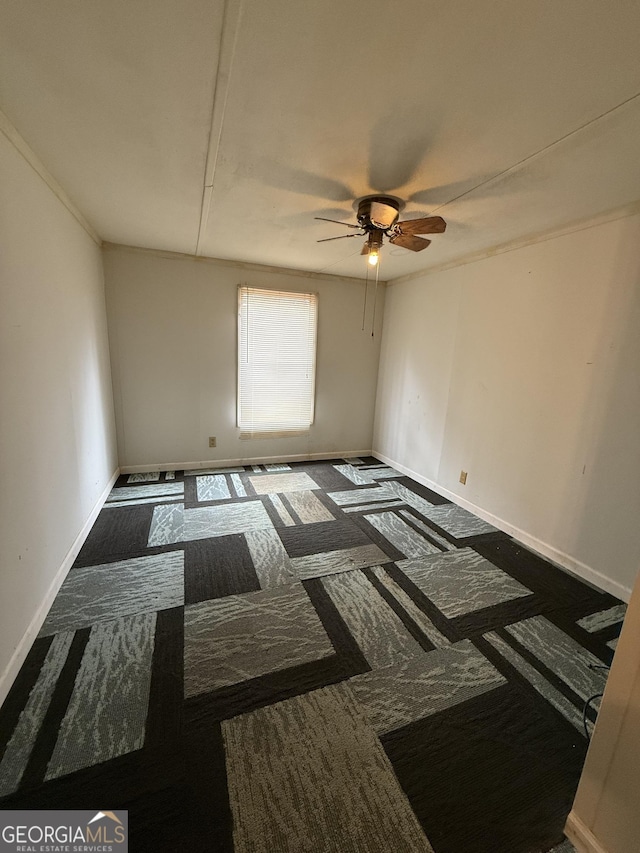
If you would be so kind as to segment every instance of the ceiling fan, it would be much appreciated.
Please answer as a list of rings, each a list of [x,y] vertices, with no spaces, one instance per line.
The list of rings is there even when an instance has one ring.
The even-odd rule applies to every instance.
[[[333,222],[358,231],[358,234],[347,234],[336,237],[324,238],[316,242],[325,242],[331,240],[367,236],[361,254],[368,255],[369,263],[374,266],[378,263],[380,249],[385,235],[391,244],[416,252],[421,251],[429,246],[431,241],[418,235],[442,233],[446,230],[446,222],[439,216],[433,216],[407,220],[398,222],[399,214],[405,203],[398,198],[382,195],[364,196],[353,204],[357,212],[358,225],[315,216],[317,220]]]

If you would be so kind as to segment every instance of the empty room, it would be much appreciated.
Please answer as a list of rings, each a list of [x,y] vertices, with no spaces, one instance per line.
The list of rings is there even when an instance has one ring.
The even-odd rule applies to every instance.
[[[633,592],[640,563],[640,6],[634,2],[361,2],[270,0],[4,1],[0,19],[0,850],[210,851],[245,853],[640,853],[640,591]]]

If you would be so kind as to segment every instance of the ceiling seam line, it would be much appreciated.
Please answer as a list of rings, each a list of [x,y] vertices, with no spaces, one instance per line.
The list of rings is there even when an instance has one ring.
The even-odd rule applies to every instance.
[[[230,86],[232,68],[236,52],[239,29],[243,10],[243,0],[225,0],[223,16],[220,33],[220,43],[211,110],[211,118],[207,143],[207,153],[204,173],[200,217],[195,249],[196,256],[200,251],[202,238],[209,215],[224,121]],[[228,32],[232,27],[233,35],[230,48]],[[225,91],[222,97],[222,87]]]
[[[449,205],[472,193],[476,190],[493,182],[504,176],[510,172],[515,170],[529,161],[534,159],[576,134],[627,105],[640,97],[640,92],[638,92],[618,104],[570,131],[542,148],[483,181],[466,191],[436,207],[431,210],[432,214],[443,209]]]

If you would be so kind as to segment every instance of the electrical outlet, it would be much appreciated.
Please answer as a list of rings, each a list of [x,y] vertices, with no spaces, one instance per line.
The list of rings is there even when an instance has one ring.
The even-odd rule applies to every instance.
[[[215,448],[216,446],[216,437],[214,436],[210,436],[209,439],[209,447],[211,448]]]
[[[461,484],[465,485],[467,480],[467,472],[463,470],[461,470],[459,481]]]

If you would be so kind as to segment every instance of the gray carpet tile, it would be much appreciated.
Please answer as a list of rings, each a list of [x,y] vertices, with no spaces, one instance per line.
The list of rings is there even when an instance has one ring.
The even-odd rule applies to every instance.
[[[577,853],[576,849],[568,839],[565,839],[561,844],[555,847],[547,853]]]
[[[401,664],[396,664],[351,678],[349,683],[378,734],[384,734],[458,704],[495,688],[505,683],[505,679],[485,657],[467,639],[459,643],[414,657]]]
[[[461,507],[454,504],[442,504],[431,508],[422,513],[440,527],[455,538],[463,538],[496,532],[496,528]]]
[[[340,507],[393,500],[398,501],[397,495],[390,487],[390,483],[385,482],[381,484],[372,486],[371,488],[351,489],[328,492],[329,498]]]
[[[197,497],[198,501],[206,501],[227,500],[231,498],[231,494],[227,482],[226,477],[222,474],[197,476],[196,481]]]
[[[270,494],[266,496],[273,506],[280,519],[285,526],[295,526],[296,523],[289,511],[285,506],[282,500],[278,494]]]
[[[131,484],[133,483],[156,482],[160,480],[160,474],[159,470],[154,472],[138,473],[130,474],[127,479],[127,483]]]
[[[144,741],[149,695],[156,617],[156,613],[145,613],[96,624],[92,628],[76,678],[70,701],[60,727],[57,742],[47,768],[46,779],[52,779],[108,760],[141,748]]]
[[[237,853],[374,853],[432,853],[432,849],[410,807],[383,749],[348,688],[343,684],[321,689],[223,722],[222,726],[227,762],[228,783],[234,822],[234,848]]]
[[[358,457],[351,457],[349,458],[345,458],[343,459],[344,463],[351,465],[360,465],[364,464],[362,459]]]
[[[162,482],[157,484],[149,485],[131,486],[117,487],[112,490],[106,500],[106,505],[110,505],[115,502],[124,502],[131,504],[151,498],[156,498],[160,502],[167,497],[175,498],[184,494],[184,482]]]
[[[400,561],[396,564],[402,571],[438,608],[448,618],[456,617],[520,597],[531,595],[531,591],[471,549],[465,548],[419,559]]]
[[[184,601],[184,553],[179,550],[100,565],[75,569],[69,573],[58,593],[43,625],[39,636],[48,636],[61,631],[74,630],[115,617],[160,610],[182,605]]]
[[[433,504],[423,497],[417,494],[403,484],[396,481],[389,481],[386,485],[389,490],[405,503],[424,515],[433,507]]]
[[[455,550],[457,546],[451,543],[419,519],[409,511],[400,509],[399,514],[421,530],[436,543],[440,545],[445,550]]]
[[[619,637],[614,639],[606,643],[607,646],[611,649],[615,651],[617,649],[618,641]]]
[[[335,465],[334,468],[341,474],[356,485],[367,485],[375,482],[373,478],[369,476],[366,472],[354,467],[349,464],[344,464],[340,465]]]
[[[185,529],[184,504],[180,503],[164,504],[154,507],[148,538],[148,547],[162,546],[177,543],[185,540]]]
[[[175,480],[176,472],[174,471],[166,471],[165,474],[165,480],[167,481],[171,480]]]
[[[366,469],[366,474],[375,481],[382,479],[394,478],[403,476],[402,473],[388,466],[380,466],[375,468],[371,467]]]
[[[378,668],[408,660],[414,656],[422,654],[422,649],[418,643],[409,633],[400,619],[361,571],[356,570],[323,578],[322,583],[337,607],[349,630],[372,668]]]
[[[16,790],[20,782],[51,701],[52,695],[64,664],[73,638],[73,632],[64,632],[55,636],[48,651],[43,665],[7,746],[0,762],[0,796],[4,796]]]
[[[300,520],[304,524],[314,524],[326,521],[332,521],[335,517],[320,501],[312,491],[303,490],[285,494],[284,496]]]
[[[541,695],[561,713],[581,732],[583,731],[583,714],[580,710],[544,677],[541,673],[500,637],[494,633],[488,633],[485,638],[502,656],[518,670]]]
[[[347,513],[354,512],[352,513],[370,512],[374,509],[378,510],[402,506],[404,502],[399,499],[395,499],[390,501],[384,501],[378,504],[372,504],[370,503],[352,506],[346,506],[342,507],[343,511]]]
[[[184,541],[221,536],[253,530],[272,528],[272,523],[261,501],[247,501],[242,503],[190,509],[184,510]]]
[[[334,654],[334,649],[307,594],[301,584],[285,586],[199,603],[185,608],[185,641],[184,652],[185,674],[185,696],[193,696],[309,661],[314,661]]]
[[[544,617],[538,616],[507,626],[506,630],[520,643],[560,678],[579,696],[585,700],[597,693],[603,692],[606,681],[607,671],[602,669],[602,661],[570,637]]]
[[[319,488],[318,484],[305,472],[292,472],[288,473],[278,473],[272,474],[252,475],[249,479],[257,495],[261,495],[273,493],[283,493],[304,490],[313,490]]]
[[[249,531],[244,534],[261,588],[265,589],[271,587],[280,586],[294,582],[297,578],[289,557],[276,530],[270,529]]]
[[[241,497],[246,497],[246,490],[238,473],[231,473],[230,477],[236,496]]]
[[[212,467],[206,468],[207,467],[199,469],[191,469],[183,471],[185,476],[196,476],[212,474],[221,474],[244,473],[245,469],[242,467]]]
[[[438,547],[427,540],[393,512],[382,512],[363,516],[368,523],[378,530],[384,537],[388,541],[407,557],[419,557],[432,554],[442,553]]]
[[[352,569],[359,569],[388,562],[388,557],[377,545],[371,544],[304,556],[291,558],[291,563],[297,576],[301,580],[342,572]]]
[[[290,465],[285,463],[273,463],[271,464],[266,464],[265,468],[267,472],[275,472],[290,471],[291,469]]]
[[[372,570],[378,579],[395,598],[420,629],[436,647],[445,647],[450,645],[449,641],[436,627],[428,617],[415,603],[405,591],[392,579],[384,569],[379,566],[374,566]]]
[[[132,501],[113,501],[104,507],[111,509],[138,506],[149,504],[153,504],[166,503],[173,500],[174,503],[181,503],[183,499],[183,495],[178,495],[173,498],[170,496],[160,496],[144,498],[138,498]]]
[[[626,604],[620,604],[606,610],[591,614],[578,620],[577,624],[587,631],[591,633],[599,631],[605,628],[623,621],[626,613]]]

